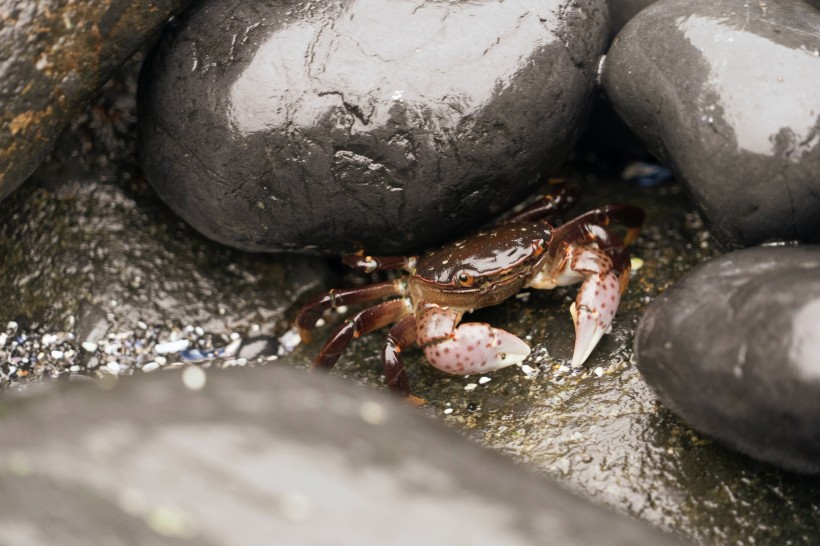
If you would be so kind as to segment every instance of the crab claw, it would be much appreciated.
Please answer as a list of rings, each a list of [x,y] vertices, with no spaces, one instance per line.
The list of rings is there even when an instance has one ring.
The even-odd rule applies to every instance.
[[[424,348],[425,356],[433,366],[447,373],[464,375],[494,371],[523,361],[530,353],[530,347],[518,337],[504,330],[495,328],[483,323],[464,323],[453,331],[453,336]]]
[[[575,326],[576,340],[571,364],[572,368],[578,368],[585,362],[601,338],[609,329],[619,304],[621,293],[617,276],[611,272],[591,275],[582,283],[577,297],[570,310]]]

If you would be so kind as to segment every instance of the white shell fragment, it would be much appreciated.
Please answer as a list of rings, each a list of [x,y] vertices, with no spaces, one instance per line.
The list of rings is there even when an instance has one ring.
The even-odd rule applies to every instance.
[[[186,339],[179,339],[181,340],[170,341],[159,343],[155,346],[155,352],[158,354],[163,354],[174,353],[182,351],[188,348],[190,342]]]

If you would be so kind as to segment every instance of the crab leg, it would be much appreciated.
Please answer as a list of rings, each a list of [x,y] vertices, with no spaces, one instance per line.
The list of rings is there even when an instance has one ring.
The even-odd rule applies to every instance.
[[[559,227],[565,238],[570,238],[580,241],[586,230],[588,239],[597,240],[601,237],[618,241],[617,246],[628,246],[639,234],[645,219],[645,212],[639,207],[626,204],[611,204],[586,212]],[[606,235],[602,235],[604,226],[608,226],[612,221],[627,227],[627,232],[622,244],[608,229]],[[596,226],[601,229],[597,232],[590,231],[592,226]]]
[[[578,189],[573,186],[569,186],[565,184],[560,184],[558,189],[555,193],[544,195],[541,199],[519,211],[502,220],[499,224],[504,224],[528,222],[535,222],[541,220],[547,220],[564,210],[572,206],[578,199]]]
[[[483,323],[467,323],[457,326],[462,316],[461,312],[430,304],[421,314],[417,322],[417,342],[423,349],[425,356],[433,366],[446,373],[466,375],[491,371],[522,362],[529,354],[531,349],[526,343],[513,334]]]
[[[412,308],[408,299],[398,298],[384,302],[364,310],[349,318],[341,325],[336,330],[327,340],[313,361],[312,369],[319,369],[330,370],[335,364],[343,351],[352,339],[381,328],[389,324],[397,322],[407,315],[412,313]]]
[[[348,304],[365,302],[392,296],[403,296],[405,291],[406,279],[400,278],[394,280],[377,283],[353,289],[339,290],[333,290],[316,296],[303,305],[297,316],[295,322],[301,338],[303,342],[308,343],[311,337],[310,330],[315,327],[317,321],[326,310]]]
[[[409,380],[400,356],[401,351],[415,344],[416,336],[416,320],[414,315],[408,315],[392,326],[388,333],[383,352],[383,357],[385,376],[385,380],[390,390],[406,398],[410,396]]]
[[[381,271],[403,269],[408,272],[412,271],[415,266],[417,260],[417,256],[369,256],[362,254],[353,254],[341,257],[342,263],[351,268],[367,273]]]

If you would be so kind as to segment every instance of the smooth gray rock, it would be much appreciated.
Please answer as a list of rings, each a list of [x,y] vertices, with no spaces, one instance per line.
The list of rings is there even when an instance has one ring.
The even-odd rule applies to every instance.
[[[820,246],[800,247],[760,247],[729,253],[695,268],[654,301],[647,310],[637,330],[635,345],[640,372],[657,393],[662,402],[696,429],[755,458],[805,473],[820,473],[820,287]]]
[[[451,238],[515,204],[564,159],[583,126],[591,99],[595,67],[608,30],[604,0],[516,0],[481,2],[376,2],[369,0],[316,3],[265,1],[249,4],[232,0],[207,0],[185,14],[164,37],[144,71],[140,100],[141,158],[150,182],[177,213],[208,237],[240,249],[256,251],[301,250],[339,254],[364,247],[371,253],[394,253],[426,247]]]
[[[666,545],[678,542],[644,525],[587,503],[490,451],[482,449],[392,397],[358,388],[347,382],[293,370],[284,363],[279,367],[207,372],[204,389],[185,388],[186,375],[169,372],[120,382],[111,390],[85,384],[26,399],[0,401],[0,506],[5,517],[0,528],[0,542],[36,545],[67,544],[337,544],[457,544]]]
[[[735,248],[777,239],[811,241],[820,235],[820,86],[820,12],[797,0],[764,3],[729,0],[695,0],[684,2],[662,0],[651,5],[628,23],[616,39],[607,56],[603,77],[605,89],[617,112],[659,158],[666,161],[688,188],[714,234],[726,247]]]
[[[5,1],[0,4],[0,199],[6,196],[28,178],[51,150],[59,134],[81,110],[92,96],[111,76],[116,68],[129,58],[170,17],[188,4],[190,0],[108,0],[89,2],[67,0]]]

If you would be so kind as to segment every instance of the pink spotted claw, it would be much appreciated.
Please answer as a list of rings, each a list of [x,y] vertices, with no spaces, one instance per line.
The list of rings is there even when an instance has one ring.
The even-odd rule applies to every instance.
[[[518,337],[508,332],[483,323],[466,323],[456,327],[461,313],[444,308],[433,306],[423,312],[417,328],[417,341],[423,346],[425,356],[433,366],[447,373],[465,375],[494,371],[523,361],[530,353],[530,347]]]
[[[581,367],[593,350],[601,338],[609,329],[619,304],[621,295],[618,278],[611,271],[604,274],[595,274],[588,277],[581,286],[575,302],[570,309],[575,326],[576,340],[571,366],[575,368]]]

